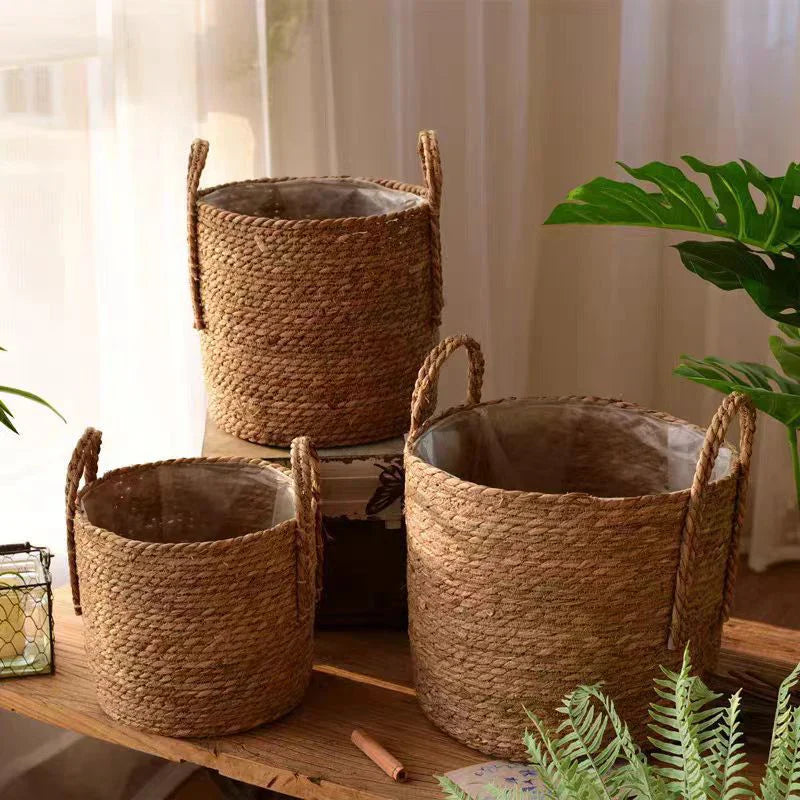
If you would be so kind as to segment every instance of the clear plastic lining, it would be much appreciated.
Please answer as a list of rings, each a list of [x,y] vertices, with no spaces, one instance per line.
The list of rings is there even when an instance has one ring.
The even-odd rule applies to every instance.
[[[165,543],[210,541],[229,538],[271,528],[295,516],[294,492],[290,480],[276,470],[251,465],[221,462],[170,464],[141,468],[113,476],[89,488],[82,497],[83,508],[90,523],[130,539]]]
[[[245,182],[222,187],[202,196],[200,201],[228,211],[249,216],[282,219],[336,219],[350,217],[363,217],[397,212],[422,205],[423,199],[417,195],[388,188],[364,181],[315,178],[273,182]]]
[[[421,436],[414,446],[415,453],[429,463],[457,477],[479,484],[498,488],[556,494],[582,492],[601,497],[621,497],[663,493],[687,489],[691,485],[705,434],[685,425],[669,422],[630,409],[579,402],[564,403],[533,399],[506,401],[456,413],[435,424]],[[722,446],[712,474],[712,480],[718,480],[730,471],[735,456],[729,447]]]

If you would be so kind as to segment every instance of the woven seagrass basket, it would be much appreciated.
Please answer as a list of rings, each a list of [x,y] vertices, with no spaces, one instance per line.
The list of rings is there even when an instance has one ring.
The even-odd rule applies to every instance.
[[[463,335],[442,342],[423,363],[413,396],[411,429],[405,451],[408,552],[409,626],[418,699],[429,718],[452,736],[485,753],[502,757],[523,758],[522,736],[527,720],[523,705],[554,726],[560,699],[578,684],[603,681],[634,734],[644,741],[647,712],[659,663],[677,669],[686,641],[691,641],[695,666],[704,671],[715,664],[723,625],[730,610],[756,414],[748,399],[738,393],[727,396],[706,432],[680,420],[627,403],[586,397],[513,399],[480,403],[483,361],[478,343]],[[467,348],[470,364],[467,403],[430,419],[439,370],[458,347]],[[725,432],[737,412],[742,423],[739,451],[724,443]]]
[[[101,708],[112,718],[136,728],[171,736],[205,736],[245,730],[285,715],[301,701],[311,676],[314,610],[321,565],[318,470],[315,452],[308,439],[301,438],[292,443],[292,472],[244,458],[188,459],[153,463],[115,470],[96,478],[101,434],[89,428],[75,449],[67,475],[67,532],[71,582],[76,613],[84,615],[87,654]],[[77,491],[83,475],[87,485]]]
[[[209,143],[198,139],[192,146],[188,174],[188,237],[195,327],[200,330],[210,415],[225,432],[262,444],[286,445],[297,435],[308,435],[318,446],[335,446],[387,439],[407,431],[409,402],[419,364],[437,340],[443,302],[439,223],[442,174],[436,135],[425,130],[418,141],[426,186],[409,185],[385,179],[327,178],[284,178],[244,181],[197,190]]]

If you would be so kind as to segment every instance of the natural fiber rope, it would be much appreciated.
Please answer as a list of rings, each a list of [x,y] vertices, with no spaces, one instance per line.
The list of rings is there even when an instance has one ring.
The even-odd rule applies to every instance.
[[[199,330],[204,329],[205,325],[203,320],[202,301],[200,291],[200,273],[197,232],[197,199],[200,176],[205,165],[209,147],[208,142],[196,138],[191,147],[187,175],[187,226],[190,274],[190,284],[194,318],[194,327]]]
[[[297,611],[299,621],[311,612],[322,591],[323,559],[323,542],[320,495],[319,464],[317,453],[308,437],[299,437],[292,441],[290,453],[292,473],[294,481],[297,507]],[[307,591],[307,586],[313,586],[313,590]]]
[[[752,406],[739,395],[726,398],[707,432],[662,412],[652,412],[627,402],[589,397],[543,398],[549,405],[609,407],[697,432],[702,441],[692,489],[626,496],[598,496],[586,490],[608,452],[624,465],[624,438],[603,438],[602,416],[584,430],[575,430],[571,452],[553,456],[568,460],[576,474],[563,494],[499,489],[449,474],[418,456],[419,437],[452,415],[467,416],[504,403],[515,409],[515,399],[479,403],[483,361],[476,341],[464,336],[444,340],[432,353],[419,373],[412,404],[412,427],[406,446],[406,513],[409,549],[409,625],[418,697],[428,717],[450,734],[487,754],[516,758],[523,755],[519,742],[525,725],[524,704],[554,724],[552,709],[576,682],[606,680],[636,736],[645,736],[652,677],[660,663],[675,668],[681,653],[667,648],[674,620],[681,636],[690,637],[697,669],[709,669],[718,655],[723,619],[728,612],[735,579],[735,553],[741,525],[754,429]],[[439,372],[446,358],[462,346],[469,355],[469,389],[466,403],[431,417]],[[725,475],[712,481],[713,467],[731,419],[737,412],[743,417],[739,456]],[[656,449],[651,454],[654,469],[665,469]],[[475,452],[469,463],[481,464],[481,452]],[[576,424],[566,415],[562,425]],[[629,459],[641,457],[633,447]]]
[[[197,190],[208,143],[195,141],[189,163],[188,189],[190,266],[195,325],[200,329],[210,416],[225,432],[260,443],[286,446],[297,435],[309,435],[317,445],[334,446],[372,441],[399,435],[408,428],[408,404],[419,365],[437,339],[443,302],[439,214],[442,184],[442,170],[435,134],[428,130],[419,136],[425,187],[388,180],[336,178],[359,186],[362,181],[423,197],[425,202],[400,211],[359,217],[291,219],[249,216],[223,209],[203,200],[208,194],[235,183]],[[303,179],[278,178],[243,182],[250,186]]]
[[[751,400],[741,393],[732,393],[725,398],[709,426],[698,461],[691,489],[690,498],[681,539],[680,557],[676,579],[674,604],[669,643],[670,649],[684,647],[688,640],[689,632],[688,610],[696,561],[696,538],[701,527],[705,492],[710,481],[718,454],[731,421],[739,414],[741,422],[738,462],[736,469],[739,481],[726,573],[725,589],[721,616],[724,622],[729,618],[734,592],[739,539],[745,511],[745,500],[752,446],[755,430],[755,410]]]
[[[67,524],[71,579],[78,613],[84,612],[87,651],[101,706],[115,720],[164,735],[185,736],[224,734],[249,728],[284,715],[299,702],[311,677],[314,609],[321,575],[322,546],[319,501],[319,462],[308,438],[292,443],[292,473],[252,458],[196,458],[172,460],[121,468],[96,478],[100,433],[89,429],[80,440],[69,465],[67,480]],[[296,516],[263,531],[255,528],[274,515],[278,487],[292,481]],[[90,508],[110,529],[96,526],[86,510]],[[87,484],[79,491],[81,475],[86,474]]]
[[[407,441],[413,441],[418,437],[421,427],[432,414],[436,401],[438,380],[441,367],[454,351],[462,347],[466,348],[468,355],[468,389],[466,405],[480,404],[484,369],[484,360],[480,346],[473,338],[467,335],[450,336],[438,344],[428,355],[420,368],[411,401],[411,421]]]
[[[77,570],[75,564],[76,559],[74,533],[74,523],[79,485],[82,477],[87,484],[96,480],[102,436],[101,432],[91,427],[86,430],[77,443],[68,466],[66,488],[65,492],[66,508],[67,549],[72,597],[75,614],[82,614]]]
[[[441,325],[441,315],[444,303],[441,256],[440,214],[442,183],[442,169],[437,137],[435,131],[427,130],[420,132],[418,145],[428,197],[431,207],[430,225],[431,235],[431,247],[430,251],[431,263],[432,310],[432,327],[437,328]]]

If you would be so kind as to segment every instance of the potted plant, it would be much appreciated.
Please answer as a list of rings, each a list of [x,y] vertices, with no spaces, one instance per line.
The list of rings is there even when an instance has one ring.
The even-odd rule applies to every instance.
[[[664,677],[654,682],[658,700],[650,707],[652,762],[637,746],[611,700],[598,685],[580,686],[564,698],[558,711],[565,719],[556,731],[548,731],[536,715],[529,714],[533,728],[523,736],[531,765],[537,771],[542,794],[526,794],[520,789],[493,792],[499,799],[518,800],[527,796],[554,798],[558,800],[614,800],[619,797],[634,800],[734,800],[751,797],[766,800],[789,800],[800,797],[800,706],[791,705],[791,690],[800,680],[800,663],[779,688],[768,762],[758,795],[753,792],[750,780],[744,774],[747,768],[739,721],[741,690],[730,697],[724,706],[717,702],[722,696],[711,691],[693,672],[687,646],[679,673],[661,667]],[[449,800],[470,800],[464,791],[450,779],[442,776],[439,781]]]
[[[800,457],[798,453],[797,430],[800,425],[800,206],[800,165],[791,163],[782,177],[768,177],[747,160],[712,166],[689,155],[682,160],[696,172],[708,177],[714,196],[710,197],[678,167],[656,162],[637,168],[619,164],[634,179],[656,185],[657,191],[649,193],[634,183],[599,177],[569,192],[567,201],[556,206],[544,224],[578,224],[632,226],[686,231],[714,236],[718,241],[685,241],[675,246],[686,269],[725,291],[744,290],[764,314],[777,321],[782,336],[773,335],[768,342],[783,375],[770,365],[740,361],[728,361],[711,355],[701,359],[683,355],[674,373],[722,392],[736,391],[749,395],[756,407],[786,425],[793,463],[797,504],[800,509]],[[763,208],[758,207],[752,193],[761,198]]]

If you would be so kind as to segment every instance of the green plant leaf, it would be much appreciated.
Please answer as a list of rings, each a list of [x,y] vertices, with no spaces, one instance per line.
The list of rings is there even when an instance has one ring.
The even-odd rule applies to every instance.
[[[751,362],[730,362],[714,357],[707,357],[701,360],[682,354],[680,364],[673,370],[675,374],[727,394],[733,391],[738,391],[749,396],[757,408],[791,428],[800,427],[800,383],[786,379],[769,366]],[[772,387],[773,382],[778,388]]]
[[[27,391],[6,386],[0,386],[0,393],[10,394],[22,397],[42,405],[54,412],[62,421],[66,422],[65,418],[49,403],[42,398],[34,394]]]
[[[787,376],[795,380],[800,379],[800,344],[796,345],[790,345],[778,336],[771,336],[769,339],[770,348],[774,356]]]
[[[700,679],[691,675],[692,667],[688,645],[684,652],[681,670],[678,674],[662,667],[664,678],[655,681],[656,693],[665,703],[651,706],[650,715],[654,721],[649,727],[656,735],[649,738],[655,749],[652,757],[662,763],[657,772],[668,784],[668,788],[687,800],[707,800],[708,793],[714,784],[713,776],[706,762],[717,734],[716,729],[721,713],[720,709],[708,706],[720,697],[710,691]]]
[[[800,681],[800,665],[799,663],[779,687],[770,748],[765,775],[761,784],[761,796],[766,800],[787,800],[792,794],[792,787],[797,769],[798,753],[800,716],[791,705],[791,691]],[[800,784],[795,791],[800,794]],[[797,776],[799,785],[800,776]]]
[[[739,242],[719,241],[702,242],[696,241],[686,241],[675,246],[685,267],[707,281],[724,290],[745,289],[764,314],[780,322],[800,326],[800,263],[797,259],[798,251],[788,247],[783,254],[753,251]],[[770,268],[764,259],[768,259],[773,264]]]
[[[0,424],[1,424],[13,432],[13,433],[18,434],[18,431],[12,422],[11,419],[12,416],[5,406],[0,409]]]
[[[779,330],[791,339],[800,341],[800,327],[793,326],[788,324],[780,323],[778,326]]]
[[[437,776],[437,780],[444,793],[447,800],[472,800],[466,792],[465,792],[447,776]]]
[[[747,766],[745,758],[739,719],[741,696],[741,689],[730,698],[728,707],[715,734],[711,752],[708,758],[713,784],[712,800],[735,800],[739,798],[753,796],[752,784],[742,773]]]
[[[800,191],[800,167],[792,162],[782,178],[769,178],[748,161],[730,162],[720,165],[709,165],[691,156],[684,156],[683,160],[696,171],[708,176],[716,198],[706,198],[702,189],[677,167],[654,161],[636,169],[620,162],[621,167],[633,178],[657,186],[658,192],[647,192],[634,183],[599,177],[569,192],[567,202],[557,205],[544,224],[589,224],[635,226],[690,231],[733,239],[761,249],[776,252],[800,240],[800,210],[793,208],[794,197]],[[751,197],[751,186],[763,194],[766,203],[762,212]]]

